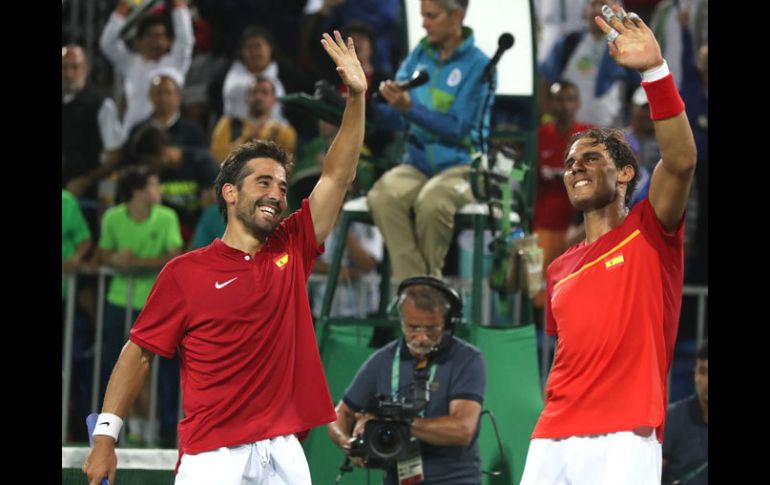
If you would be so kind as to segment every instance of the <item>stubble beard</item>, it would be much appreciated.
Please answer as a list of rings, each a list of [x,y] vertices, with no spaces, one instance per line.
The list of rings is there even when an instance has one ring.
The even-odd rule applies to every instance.
[[[236,210],[236,217],[243,225],[248,232],[257,239],[263,241],[275,230],[279,222],[280,211],[278,207],[274,207],[276,211],[276,223],[265,222],[260,224],[258,217],[259,208],[258,207],[262,201],[259,200],[250,205],[244,204]]]

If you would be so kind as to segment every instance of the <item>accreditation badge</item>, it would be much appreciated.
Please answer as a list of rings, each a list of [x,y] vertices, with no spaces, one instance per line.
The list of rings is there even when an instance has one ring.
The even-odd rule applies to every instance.
[[[399,485],[409,485],[418,483],[423,481],[424,477],[423,472],[423,465],[421,455],[416,456],[416,457],[401,461],[397,463],[399,481]]]

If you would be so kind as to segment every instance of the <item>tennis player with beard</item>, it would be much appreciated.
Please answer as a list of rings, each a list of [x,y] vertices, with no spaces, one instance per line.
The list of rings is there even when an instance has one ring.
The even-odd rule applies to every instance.
[[[117,462],[115,447],[122,420],[140,390],[155,353],[168,358],[180,352],[184,418],[179,425],[179,459],[175,484],[186,485],[263,483],[267,484],[311,484],[308,465],[298,439],[311,428],[334,421],[336,417],[315,340],[306,286],[315,258],[323,252],[323,242],[335,223],[348,186],[353,180],[363,140],[366,78],[356,56],[352,38],[345,42],[337,31],[334,39],[326,33],[321,41],[349,92],[340,130],[325,159],[319,182],[298,211],[281,221],[287,202],[287,180],[292,164],[290,156],[271,142],[249,142],[235,149],[224,161],[216,181],[217,202],[227,223],[224,235],[208,246],[173,259],[162,270],[114,368],[94,433],[94,446],[83,467],[91,484],[96,484],[106,475],[113,484]]]

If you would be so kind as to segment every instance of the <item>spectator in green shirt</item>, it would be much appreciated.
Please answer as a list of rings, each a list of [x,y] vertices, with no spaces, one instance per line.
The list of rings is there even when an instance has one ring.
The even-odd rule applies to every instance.
[[[181,253],[183,245],[178,216],[174,210],[161,204],[161,187],[158,175],[145,165],[126,168],[118,183],[118,200],[123,202],[107,210],[103,216],[99,244],[99,258],[102,264],[109,266],[116,271],[109,285],[104,317],[104,330],[105,340],[102,365],[102,392],[104,392],[109,375],[109,370],[113,368],[127,337],[125,322],[127,308],[131,307],[131,323],[135,320],[145,303],[159,271],[170,260]],[[178,372],[174,375],[174,362],[161,358],[161,389],[167,386],[164,369],[168,367],[169,378],[178,380]],[[139,399],[134,409],[136,415],[146,414],[147,399]],[[129,280],[133,280],[131,302],[128,301]],[[149,397],[149,388],[142,393],[145,398]],[[177,392],[178,383],[172,389]],[[135,424],[141,427],[141,420]]]
[[[77,442],[88,438],[82,425],[82,416],[87,413],[90,406],[90,385],[88,379],[92,371],[89,351],[92,344],[92,333],[90,319],[81,302],[83,291],[82,285],[78,285],[77,292],[81,298],[76,298],[73,326],[71,381],[69,424],[70,433],[67,438]],[[82,269],[86,266],[89,253],[92,247],[90,230],[75,196],[66,190],[62,190],[62,340],[64,341],[65,330],[66,302],[68,291],[67,276]]]
[[[91,246],[90,235],[90,231],[76,199],[70,192],[62,189],[62,273],[69,273],[77,271],[83,262]],[[62,281],[62,302],[66,301],[67,291],[67,283],[63,276]]]

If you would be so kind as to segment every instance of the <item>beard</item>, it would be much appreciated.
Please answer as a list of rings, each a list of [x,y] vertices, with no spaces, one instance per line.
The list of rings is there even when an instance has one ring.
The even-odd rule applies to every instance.
[[[282,211],[279,204],[266,198],[262,198],[252,203],[246,199],[236,207],[236,217],[243,225],[256,239],[264,241],[275,229],[279,223]],[[274,222],[266,221],[261,218],[259,208],[260,205],[266,205],[275,209],[276,213],[276,217]]]
[[[80,92],[84,88],[85,84],[85,80],[67,81],[62,80],[62,95],[74,95]]]
[[[432,341],[428,341],[420,343],[413,341],[407,340],[406,344],[410,351],[415,354],[422,356],[425,356],[438,346],[440,340]]]
[[[258,118],[265,115],[270,114],[272,110],[271,107],[265,105],[259,104],[254,104],[250,106],[250,115],[254,117],[254,118]]]

